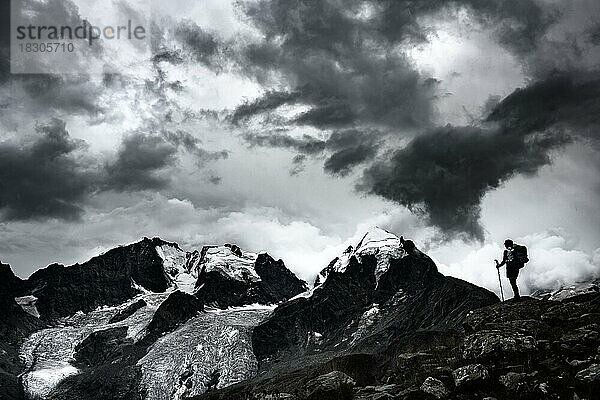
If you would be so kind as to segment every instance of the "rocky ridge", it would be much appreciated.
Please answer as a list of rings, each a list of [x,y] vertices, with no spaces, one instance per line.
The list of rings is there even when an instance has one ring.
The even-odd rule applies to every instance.
[[[286,268],[282,260],[276,261],[267,254],[246,253],[234,245],[210,246],[218,251],[203,251],[205,258],[197,259],[194,252],[185,252],[177,244],[145,237],[142,241],[110,250],[84,263],[68,267],[54,264],[38,271],[26,280],[20,280],[5,263],[0,266],[0,302],[7,307],[1,308],[0,399],[105,399],[109,398],[138,399],[141,392],[147,398],[180,398],[229,385],[251,376],[256,372],[257,362],[251,348],[250,331],[271,312],[274,304],[289,298],[306,289],[305,284]],[[168,385],[155,385],[157,364],[165,367],[160,381]],[[217,368],[210,363],[218,354],[221,360]],[[248,272],[254,276],[249,279],[237,280]],[[234,280],[238,291],[227,290]],[[236,309],[220,310],[231,305],[237,305]],[[219,279],[204,279],[207,273]]]

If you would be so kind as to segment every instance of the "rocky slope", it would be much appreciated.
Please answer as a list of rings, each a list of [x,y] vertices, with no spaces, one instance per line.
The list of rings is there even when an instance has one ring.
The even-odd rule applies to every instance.
[[[350,248],[323,271],[315,288],[279,306],[253,333],[254,349],[260,362],[258,375],[251,380],[194,398],[206,400],[265,399],[311,400],[456,399],[492,398],[501,399],[594,399],[600,388],[600,294],[590,293],[560,301],[526,298],[521,302],[508,301],[501,304],[493,294],[462,281],[440,275],[431,260],[409,242],[382,231],[369,232],[355,248]]]
[[[17,375],[21,372],[22,367],[19,359],[18,350],[21,343],[29,334],[46,326],[42,321],[24,311],[22,307],[17,304],[15,297],[19,296],[23,281],[14,275],[9,265],[0,263],[0,399],[18,399],[23,397],[23,391]]]
[[[578,296],[562,301],[554,301],[526,298],[521,302],[508,301],[481,308],[468,315],[461,328],[454,331],[422,331],[407,335],[387,345],[386,350],[372,353],[343,353],[326,361],[300,362],[279,371],[267,370],[252,380],[195,398],[199,400],[234,399],[340,400],[451,399],[596,399],[600,388],[600,294]]]
[[[411,243],[378,228],[369,232],[354,249],[349,248],[342,256],[332,261],[320,275],[318,285],[312,290],[279,306],[269,318],[255,329],[253,336],[254,349],[260,360],[272,362],[278,358],[301,354],[349,351],[356,352],[381,350],[385,345],[405,333],[420,330],[449,330],[460,326],[468,312],[476,308],[497,303],[498,299],[493,293],[463,281],[440,274],[432,260]]]
[[[256,373],[258,363],[252,351],[250,334],[253,328],[271,312],[273,305],[306,290],[306,285],[287,269],[281,260],[276,261],[267,254],[246,253],[234,245],[208,246],[201,252],[185,252],[177,244],[145,238],[139,242],[113,249],[84,263],[66,267],[56,264],[38,271],[25,281],[15,277],[7,264],[0,265],[0,368],[0,399],[140,399],[140,394],[149,399],[178,399],[223,387],[250,377]],[[240,307],[222,310],[232,305]]]

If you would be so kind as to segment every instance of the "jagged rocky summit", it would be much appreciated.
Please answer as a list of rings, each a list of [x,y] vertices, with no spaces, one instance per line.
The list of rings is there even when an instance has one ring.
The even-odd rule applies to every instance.
[[[329,352],[336,354],[343,351],[358,352],[374,352],[383,350],[395,342],[403,339],[403,335],[418,330],[447,330],[459,327],[466,316],[471,310],[498,302],[497,296],[487,290],[458,279],[442,275],[429,257],[416,248],[411,241],[407,241],[379,228],[374,228],[365,235],[356,247],[350,247],[339,257],[335,259],[319,274],[314,288],[279,306],[269,318],[254,330],[253,339],[254,350],[260,360],[269,362],[294,355]]]
[[[0,399],[139,399],[141,394],[148,399],[179,399],[238,382],[255,374],[258,363],[252,351],[250,334],[254,326],[267,316],[276,304],[306,290],[306,284],[289,271],[281,260],[275,260],[267,254],[245,252],[235,245],[205,246],[199,251],[186,252],[177,245],[157,238],[144,240],[113,249],[84,263],[66,267],[56,263],[36,272],[27,281],[16,277],[7,264],[0,265],[0,343]]]

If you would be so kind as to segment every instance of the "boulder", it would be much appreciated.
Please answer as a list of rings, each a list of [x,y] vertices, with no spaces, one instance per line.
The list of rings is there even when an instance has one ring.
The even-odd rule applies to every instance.
[[[428,377],[423,383],[420,388],[424,392],[433,396],[437,399],[442,399],[448,396],[450,392],[446,387],[443,382],[437,379],[432,377]]]
[[[356,384],[354,380],[349,376],[339,371],[333,371],[327,374],[319,376],[307,382],[306,386],[307,400],[339,400],[352,399],[353,395],[353,389]]]
[[[600,364],[593,364],[588,367],[578,372],[575,377],[579,382],[590,384],[596,384],[600,383]]]
[[[560,347],[561,352],[572,355],[587,356],[592,355],[600,342],[600,327],[596,324],[591,324],[574,330],[562,336],[556,344]]]
[[[499,381],[508,391],[522,395],[531,391],[533,386],[532,383],[532,377],[536,375],[535,373],[531,374],[510,372],[506,374],[499,377]]]
[[[367,386],[363,388],[358,389],[354,395],[353,400],[390,400],[398,398],[396,397],[403,391],[399,385],[392,384],[387,385],[375,386]]]
[[[452,374],[453,376],[456,387],[460,387],[483,382],[489,379],[489,373],[485,366],[478,364],[469,364],[471,365],[464,366],[454,370]]]
[[[487,358],[492,358],[496,359],[506,355],[510,355],[528,353],[536,349],[536,340],[531,336],[521,334],[513,332],[489,331],[484,330],[468,336],[464,339],[462,347],[462,358],[469,360],[475,360]]]

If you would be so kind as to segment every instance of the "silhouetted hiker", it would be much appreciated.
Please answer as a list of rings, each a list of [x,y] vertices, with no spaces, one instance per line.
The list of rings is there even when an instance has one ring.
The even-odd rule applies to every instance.
[[[497,269],[506,264],[506,275],[511,285],[514,294],[514,298],[518,300],[520,297],[519,290],[516,281],[520,270],[529,260],[527,256],[527,248],[524,246],[516,244],[510,239],[505,239],[504,245],[506,249],[504,250],[502,262],[498,264],[498,260],[495,260]]]

